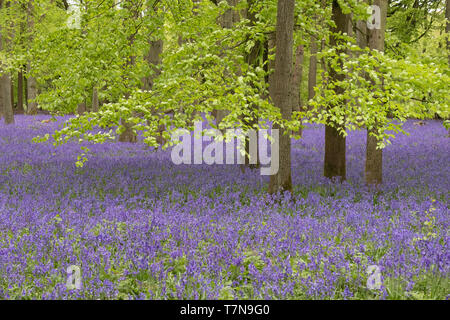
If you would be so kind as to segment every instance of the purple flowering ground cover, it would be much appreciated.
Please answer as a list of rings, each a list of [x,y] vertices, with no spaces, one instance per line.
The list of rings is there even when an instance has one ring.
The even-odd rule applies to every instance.
[[[450,140],[440,121],[426,121],[426,126],[415,126],[411,121],[404,125],[410,136],[400,135],[384,151],[384,183],[380,191],[368,190],[363,183],[363,175],[366,135],[364,131],[351,133],[347,139],[348,181],[342,184],[336,184],[322,177],[324,129],[319,126],[311,126],[304,130],[304,138],[293,144],[293,178],[295,186],[294,199],[269,200],[263,190],[267,184],[267,177],[261,178],[258,170],[242,173],[237,166],[225,165],[172,165],[169,151],[154,151],[141,144],[108,143],[92,146],[93,154],[82,169],[74,166],[80,145],[70,143],[56,149],[49,143],[35,144],[30,141],[34,136],[52,132],[62,122],[40,123],[49,116],[17,116],[15,125],[0,124],[0,299],[71,299],[75,298],[92,299],[340,299],[446,299],[449,294],[449,234]],[[74,264],[81,268],[82,289],[68,291],[66,268]],[[367,268],[370,264],[380,266],[383,286],[378,290],[367,289]]]

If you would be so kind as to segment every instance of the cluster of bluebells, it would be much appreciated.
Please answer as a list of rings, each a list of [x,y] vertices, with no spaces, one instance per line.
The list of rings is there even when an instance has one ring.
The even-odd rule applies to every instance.
[[[428,121],[420,127],[409,122],[404,125],[410,136],[400,135],[384,151],[384,183],[379,189],[367,189],[363,177],[366,135],[364,131],[352,132],[347,139],[347,181],[341,184],[322,178],[324,129],[320,126],[310,126],[304,130],[303,139],[293,142],[293,181],[295,188],[293,195],[275,198],[267,196],[268,177],[261,177],[258,170],[246,170],[243,174],[237,165],[173,165],[169,151],[156,151],[142,144],[110,143],[92,145],[89,159],[81,169],[74,165],[81,147],[73,142],[56,148],[50,143],[35,144],[30,140],[35,136],[50,133],[61,125],[63,118],[55,122],[43,123],[47,116],[17,116],[15,125],[0,124],[0,299],[172,299],[378,299],[417,298],[445,299],[449,293],[449,209],[450,169],[448,165],[450,146],[446,131],[438,121]],[[79,266],[81,273],[81,288],[68,288],[66,268],[72,265]],[[367,267],[377,265],[381,273],[381,287],[367,288]]]

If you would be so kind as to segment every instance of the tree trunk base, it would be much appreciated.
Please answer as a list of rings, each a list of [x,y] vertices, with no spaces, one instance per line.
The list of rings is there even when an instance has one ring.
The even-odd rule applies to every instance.
[[[137,142],[137,134],[132,130],[130,125],[126,123],[123,122],[122,124],[125,128],[125,131],[121,133],[118,140],[120,141],[118,142],[135,143]]]
[[[377,149],[377,139],[369,134],[367,131],[367,143],[366,152],[365,175],[365,180],[367,185],[377,185],[382,183],[382,149]]]
[[[346,138],[340,135],[337,129],[330,126],[325,126],[325,148],[324,171],[324,176],[331,179],[335,177],[339,177],[342,181],[346,179]]]

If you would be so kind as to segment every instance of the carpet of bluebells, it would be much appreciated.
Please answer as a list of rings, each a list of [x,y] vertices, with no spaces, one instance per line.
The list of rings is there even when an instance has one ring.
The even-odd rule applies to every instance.
[[[276,199],[266,196],[268,177],[260,177],[259,170],[247,170],[243,174],[237,165],[173,165],[169,151],[155,151],[141,143],[133,144],[111,142],[91,147],[92,153],[82,169],[74,165],[81,147],[73,142],[57,148],[50,143],[33,144],[32,137],[54,131],[63,121],[43,123],[49,116],[17,116],[15,125],[0,124],[0,299],[409,299],[447,299],[450,295],[449,279],[450,253],[449,239],[450,139],[440,121],[426,121],[422,127],[409,120],[404,126],[410,135],[400,135],[384,151],[384,184],[379,190],[364,187],[363,178],[366,133],[362,131],[350,133],[347,139],[347,181],[341,184],[322,178],[324,129],[320,126],[310,126],[304,130],[304,138],[293,143],[293,181],[296,189],[292,196]],[[67,269],[71,264],[81,267],[82,288],[67,289]],[[368,289],[368,268],[371,264],[380,267],[382,287]]]

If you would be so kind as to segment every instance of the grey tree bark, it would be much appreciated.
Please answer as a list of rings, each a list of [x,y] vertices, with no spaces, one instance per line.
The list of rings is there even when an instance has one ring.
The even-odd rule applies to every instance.
[[[27,67],[27,98],[28,102],[27,106],[27,114],[32,115],[36,114],[38,106],[35,100],[37,96],[37,82],[34,76],[32,76],[31,64],[32,63],[28,62]],[[28,30],[30,33],[34,28],[34,19],[33,14],[34,8],[33,1],[30,1],[27,8]]]
[[[125,119],[121,119],[121,123],[124,127],[126,129],[120,134],[119,138],[119,142],[128,142],[133,143],[137,142],[137,135],[132,128],[132,124],[128,123]],[[124,7],[132,13],[132,18],[137,19],[140,14],[140,10],[135,5],[132,1],[129,0],[124,3]],[[127,64],[126,62],[127,67],[131,67],[131,66],[135,65],[136,56],[127,57]],[[133,46],[135,39],[133,34],[128,39],[130,48]],[[126,92],[125,97],[129,97],[130,93]]]
[[[4,120],[5,124],[10,124],[14,123],[14,118],[13,109],[11,101],[11,78],[9,73],[6,73],[1,76],[0,81],[0,85],[2,92],[3,104]]]
[[[14,119],[13,108],[11,100],[12,97],[11,92],[11,77],[9,73],[4,73],[1,70],[3,67],[0,63],[0,73],[3,73],[1,77],[0,78],[0,87],[2,102],[2,110],[5,124],[10,124],[14,123]],[[4,40],[1,34],[2,30],[0,28],[0,50],[3,50],[3,44]],[[4,4],[2,0],[0,0],[0,8],[3,8]],[[7,43],[7,41],[4,42]]]
[[[291,100],[291,75],[293,67],[293,40],[294,18],[295,0],[278,0],[277,8],[276,37],[276,44],[275,67],[273,83],[274,86],[273,91],[275,106],[279,108],[282,115],[283,119],[289,119],[292,113]],[[274,125],[274,129],[279,129],[279,169],[277,173],[270,176],[269,193],[273,194],[279,192],[292,192],[291,161],[291,139],[289,133],[278,125]]]
[[[448,60],[448,64],[450,68],[450,0],[446,0],[446,12],[445,14],[447,22],[446,21],[446,26],[447,44]]]
[[[152,90],[155,78],[159,76],[161,72],[158,67],[161,63],[161,56],[163,49],[163,40],[149,40],[149,50],[147,54],[144,58],[145,60],[152,70],[152,74],[142,79],[143,84],[142,87],[143,90]]]
[[[345,180],[346,176],[346,139],[341,135],[336,127],[329,125],[325,125],[325,146],[324,169],[324,176],[328,178],[338,177],[341,180]],[[348,32],[348,24],[349,16],[348,14],[344,14],[337,0],[333,0],[332,7],[332,18],[336,26],[332,28],[332,32],[336,34],[338,33],[342,34]],[[343,81],[346,75],[340,74],[331,67],[330,66],[329,71],[330,78],[339,81]],[[338,41],[337,37],[332,35],[330,39],[330,44],[333,46],[337,45]],[[342,94],[344,90],[338,86],[335,90],[337,94]]]
[[[219,16],[219,21],[222,28],[231,29],[235,23],[239,22],[240,18],[238,13],[234,10],[232,9],[228,9],[220,18]],[[226,116],[228,115],[228,111],[219,109],[220,110],[214,110],[213,115],[215,117],[216,121],[216,125],[219,125]],[[228,4],[229,5],[233,7],[237,5],[239,1],[237,0],[226,0]]]
[[[372,128],[368,129],[367,134],[366,156],[365,169],[365,178],[367,184],[373,184],[377,185],[382,183],[382,149],[377,149],[377,139],[369,133],[376,132],[378,128],[375,126]],[[381,11],[381,25],[380,29],[368,29],[367,32],[368,36],[367,41],[369,48],[373,50],[384,51],[384,45],[386,25],[387,15],[388,0],[373,0],[372,3],[380,7]]]
[[[0,121],[3,118],[4,114],[3,96],[1,84],[0,85]]]
[[[79,103],[77,107],[77,114],[79,115],[83,115],[87,110],[85,101],[84,101],[80,103]]]
[[[316,87],[317,81],[317,58],[318,46],[317,39],[313,36],[312,36],[310,41],[310,54],[309,65],[308,86],[308,100],[310,100],[314,98],[315,94],[314,88]]]
[[[17,113],[22,114],[24,113],[24,92],[23,83],[24,85],[23,78],[23,72],[21,69],[18,73],[17,93]]]
[[[269,96],[272,101],[274,101],[274,92],[273,94],[274,86],[274,73],[272,72],[269,76],[268,80],[269,86]],[[268,45],[268,51],[271,52],[275,48],[276,44],[275,34],[271,34],[270,36],[269,34]],[[269,60],[269,62],[268,66],[269,70],[274,70],[275,68],[275,60]]]
[[[95,86],[93,89],[92,102],[92,111],[94,112],[98,112],[99,110],[99,103],[98,94],[98,90]]]
[[[247,64],[253,67],[258,67],[260,64],[260,57],[263,56],[265,48],[265,42],[262,40],[256,40],[254,45],[249,52],[245,54],[245,60]],[[252,169],[259,167],[260,163],[258,155],[258,149],[259,145],[256,146],[256,159],[250,159],[250,139],[246,136],[245,143],[245,158],[244,164],[240,166],[243,173],[246,166]],[[259,120],[257,116],[257,105],[251,105],[250,107],[249,114],[250,120],[243,120],[243,123],[247,126],[253,128],[257,125]],[[252,10],[247,10],[246,14],[250,24],[249,24],[252,28],[257,22],[256,12]],[[236,12],[235,10],[231,10],[229,14],[229,24],[227,27],[231,28],[234,23],[237,22],[235,18]],[[254,0],[250,0],[248,3],[248,9],[252,8],[255,2]],[[238,4],[238,0],[228,0],[230,4],[234,6]],[[251,160],[256,164],[250,164]],[[256,136],[258,140],[258,132]]]
[[[301,90],[303,75],[304,50],[304,45],[298,45],[295,50],[295,57],[294,62],[293,71],[291,75],[291,86],[292,84],[291,101],[292,111],[301,111],[302,107]],[[302,129],[300,128],[298,135],[302,136]]]

